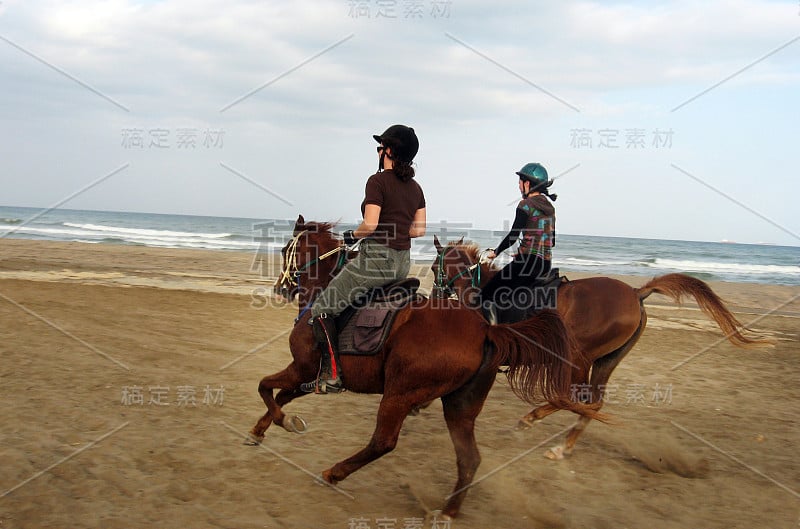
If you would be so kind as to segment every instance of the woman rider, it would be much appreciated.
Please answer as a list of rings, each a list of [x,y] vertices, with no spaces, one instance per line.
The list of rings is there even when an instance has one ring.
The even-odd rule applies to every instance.
[[[538,278],[545,277],[549,274],[551,268],[552,248],[555,243],[555,209],[551,201],[556,201],[557,195],[548,193],[548,189],[554,181],[548,179],[547,170],[540,163],[529,163],[516,173],[519,177],[519,189],[523,198],[517,205],[515,219],[510,231],[498,246],[487,254],[488,259],[493,259],[519,239],[519,248],[513,260],[491,279],[482,290],[481,297],[492,319],[496,320],[496,309],[523,312],[535,302],[534,293],[532,288]]]
[[[348,230],[342,235],[346,244],[351,245],[362,238],[358,256],[347,264],[333,279],[312,305],[310,323],[313,327],[315,339],[322,349],[321,367],[318,379],[301,385],[302,391],[322,393],[343,391],[337,347],[337,333],[334,318],[369,289],[406,278],[409,273],[411,238],[423,236],[426,230],[426,214],[423,190],[414,179],[415,171],[411,164],[418,151],[419,143],[413,128],[402,125],[392,125],[383,134],[372,136],[378,142],[379,170],[367,180],[364,200],[361,205],[363,220],[356,230]]]

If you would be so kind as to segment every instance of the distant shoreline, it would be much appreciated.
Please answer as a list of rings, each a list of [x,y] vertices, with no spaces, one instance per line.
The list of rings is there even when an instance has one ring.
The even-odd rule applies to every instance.
[[[0,209],[17,209],[30,210],[35,214],[45,211],[61,211],[75,213],[81,213],[85,212],[101,214],[114,214],[207,219],[225,219],[247,221],[258,223],[270,221],[279,221],[289,223],[293,223],[296,217],[281,219],[266,217],[262,218],[173,213],[153,212],[123,211],[84,209],[58,208],[54,210],[27,206],[14,206],[0,205]],[[709,244],[725,244],[749,246],[770,246],[784,248],[800,248],[800,244],[796,245],[789,245],[767,241],[743,242],[728,239],[712,240],[659,238],[635,236],[583,234],[559,232],[559,236],[613,239],[625,239],[639,241],[650,241]],[[0,238],[4,237],[2,223],[15,224],[21,224],[27,222],[26,218],[4,218],[4,214],[0,214]],[[459,223],[429,223],[429,230],[431,234],[441,228],[458,228]],[[470,226],[469,229],[490,232],[498,232],[507,229],[500,227]],[[346,226],[352,226],[352,222],[340,221],[337,225]],[[328,219],[312,219],[327,222],[335,222]],[[312,220],[309,216],[308,220]]]
[[[16,280],[37,282],[87,284],[114,287],[145,287],[162,289],[195,291],[250,296],[257,290],[262,294],[270,291],[280,271],[280,256],[273,254],[257,255],[253,253],[197,249],[152,248],[127,245],[104,245],[0,238],[0,280]],[[707,281],[709,285],[727,302],[747,313],[757,314],[775,309],[788,314],[800,312],[800,299],[778,309],[780,304],[800,295],[800,286],[719,281]],[[562,268],[561,272],[571,280],[599,276],[614,277],[637,288],[658,274],[635,276],[571,271]],[[433,279],[429,263],[414,263],[411,274],[421,279],[423,292],[429,292]],[[647,301],[656,305],[666,304],[666,298],[654,296]]]
[[[189,248],[249,254],[276,254],[292,238],[294,220],[211,217],[73,210],[53,210],[41,215],[36,214],[39,210],[0,207],[0,239],[83,243],[105,246],[121,245],[139,248]],[[757,245],[600,236],[586,236],[558,233],[553,265],[568,271],[592,274],[611,274],[647,277],[681,271],[703,280],[786,285],[800,285],[800,248],[761,244]],[[472,242],[480,248],[494,248],[507,232],[474,228],[465,223],[431,224],[425,237],[413,239],[410,256],[417,263],[424,264],[433,260],[438,253],[432,241],[435,234],[442,243],[460,240]],[[513,248],[498,257],[497,264],[501,265],[510,260],[514,252]],[[340,223],[334,230],[354,229],[354,224]]]

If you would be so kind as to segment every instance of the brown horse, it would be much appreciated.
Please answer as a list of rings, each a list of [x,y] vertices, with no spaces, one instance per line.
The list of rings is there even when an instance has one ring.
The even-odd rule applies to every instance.
[[[490,326],[478,313],[456,301],[440,299],[437,304],[421,297],[399,312],[382,350],[375,356],[341,356],[344,387],[353,392],[383,394],[373,435],[365,448],[323,472],[322,479],[333,485],[363,466],[394,449],[405,417],[417,406],[437,398],[442,400],[445,418],[457,456],[458,477],[456,485],[443,510],[448,517],[457,514],[480,461],[474,434],[474,423],[494,382],[498,366],[509,365],[509,381],[516,393],[528,402],[541,395],[556,409],[567,409],[589,417],[598,417],[591,407],[568,400],[573,367],[584,362],[572,356],[575,349],[557,312],[548,311],[519,324]],[[303,394],[299,384],[316,378],[321,354],[314,344],[307,308],[345,262],[348,252],[343,243],[332,235],[330,224],[306,223],[301,215],[295,224],[293,238],[283,249],[282,273],[275,285],[275,294],[289,300],[298,299],[300,312],[289,340],[293,360],[283,371],[261,379],[258,390],[268,410],[249,433],[255,442],[261,441],[272,422],[295,433],[306,424],[297,417],[287,417],[280,407]],[[273,389],[281,390],[273,397]]]
[[[596,277],[566,282],[559,287],[556,298],[556,306],[580,351],[576,357],[580,363],[579,369],[573,370],[572,388],[588,386],[591,390],[590,405],[602,406],[603,390],[614,369],[637,342],[645,329],[647,317],[643,302],[653,292],[669,296],[679,304],[683,295],[691,295],[705,314],[714,320],[732,344],[742,347],[765,345],[770,341],[750,338],[742,334],[743,327],[707,284],[695,278],[682,274],[668,274],[653,279],[640,288],[634,288],[621,281],[605,277]],[[433,295],[447,297],[454,294],[466,304],[474,307],[478,292],[499,270],[487,263],[480,263],[480,253],[478,247],[460,240],[443,247],[435,235],[434,240],[438,255],[431,268],[434,275]],[[546,456],[552,459],[560,459],[571,452],[579,436],[589,422],[583,415],[568,433],[565,442],[547,451]],[[534,409],[520,420],[518,428],[527,428],[559,409],[548,403]]]

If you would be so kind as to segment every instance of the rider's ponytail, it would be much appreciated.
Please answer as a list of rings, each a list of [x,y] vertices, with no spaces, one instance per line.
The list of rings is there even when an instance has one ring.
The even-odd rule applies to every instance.
[[[550,181],[540,183],[536,185],[531,187],[529,192],[538,192],[548,197],[552,201],[557,201],[557,194],[553,193],[552,194],[548,192],[548,188],[553,184],[553,180],[548,180]]]
[[[401,181],[406,182],[414,178],[415,174],[415,171],[412,165],[408,162],[396,160],[393,160],[393,170],[395,174]]]

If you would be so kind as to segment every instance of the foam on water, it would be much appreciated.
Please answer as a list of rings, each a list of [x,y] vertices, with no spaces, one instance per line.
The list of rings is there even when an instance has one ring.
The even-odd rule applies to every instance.
[[[292,238],[293,220],[257,219],[71,210],[44,211],[32,208],[16,208],[0,207],[0,237],[79,242],[97,244],[121,244],[168,248],[189,248],[257,252],[277,252]],[[656,240],[559,234],[553,254],[554,264],[564,272],[585,272],[595,275],[610,275],[621,274],[653,276],[673,272],[682,272],[706,279],[800,285],[800,248],[762,245],[727,244],[707,242]],[[476,244],[481,248],[494,248],[507,232],[483,229],[443,226],[429,226],[427,237],[413,240],[411,254],[416,263],[430,265],[437,254],[432,236],[435,232],[443,243],[463,238]],[[509,262],[513,253],[511,249],[497,257],[495,262],[499,267]],[[341,223],[336,228],[340,231],[357,226]]]

